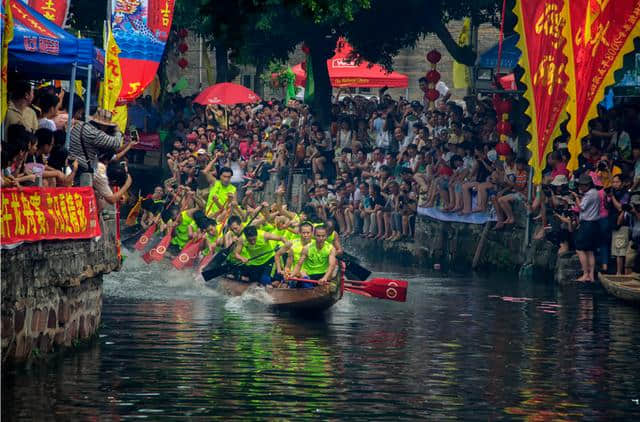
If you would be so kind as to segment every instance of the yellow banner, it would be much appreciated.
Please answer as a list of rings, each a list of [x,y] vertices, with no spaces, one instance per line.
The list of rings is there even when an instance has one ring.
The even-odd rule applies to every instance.
[[[4,29],[2,37],[1,69],[0,94],[0,120],[4,120],[8,106],[7,95],[8,62],[8,44],[12,41],[14,24],[10,4],[10,0],[4,0],[4,10],[5,14],[3,17],[5,21],[4,24]]]
[[[105,60],[104,85],[105,85],[103,99],[102,108],[109,111],[115,111],[117,100],[122,87],[122,78],[118,56],[120,52],[120,50],[111,31],[109,33]]]
[[[453,86],[457,89],[465,89],[469,87],[470,77],[469,67],[454,60],[453,65]],[[471,24],[470,18],[466,17],[463,21],[463,27],[458,39],[458,45],[463,47],[471,45],[471,32],[470,28]]]

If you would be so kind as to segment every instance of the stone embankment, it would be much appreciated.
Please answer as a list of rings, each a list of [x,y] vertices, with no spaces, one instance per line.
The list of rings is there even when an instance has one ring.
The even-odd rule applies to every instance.
[[[2,363],[18,362],[42,355],[55,349],[73,345],[78,341],[91,337],[100,326],[102,301],[102,275],[119,269],[120,263],[117,253],[115,235],[115,219],[103,220],[101,239],[50,241],[23,244],[16,248],[2,251],[2,279],[1,288],[2,300],[1,323]]]

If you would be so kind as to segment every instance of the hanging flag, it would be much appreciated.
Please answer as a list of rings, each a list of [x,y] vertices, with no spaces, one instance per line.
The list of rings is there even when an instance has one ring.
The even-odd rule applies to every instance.
[[[552,148],[552,142],[560,133],[560,123],[566,119],[565,107],[568,101],[567,87],[568,79],[565,71],[568,57],[562,52],[566,42],[567,28],[566,21],[562,19],[562,12],[565,7],[565,0],[522,0],[516,2],[514,10],[517,17],[516,31],[520,34],[517,46],[522,52],[519,62],[524,71],[521,81],[527,86],[524,96],[529,104],[525,112],[531,119],[528,130],[532,138],[528,146],[531,151],[530,164],[534,171],[533,183],[537,184],[541,183],[542,171],[546,165],[546,157]]]
[[[205,65],[207,79],[208,85],[209,86],[213,85],[215,82],[215,80],[213,76],[213,71],[211,63],[209,59],[208,52],[208,47],[207,49],[205,45],[205,48],[203,48],[203,61]]]
[[[304,96],[304,103],[309,104],[313,102],[315,91],[314,76],[312,60],[311,55],[309,50],[307,46],[303,47],[304,52],[305,50],[306,55],[305,70],[307,75]]]
[[[469,87],[470,81],[470,74],[469,67],[456,61],[453,61],[453,86],[457,89],[465,89]],[[467,16],[463,21],[463,26],[458,39],[458,45],[462,47],[469,46],[471,43],[471,20]]]
[[[13,39],[14,22],[10,5],[10,0],[4,0],[3,5],[2,16],[3,28],[2,39],[0,87],[0,120],[4,120],[8,106],[7,95],[8,63],[8,45]]]
[[[570,0],[564,10],[563,18],[567,23],[569,30],[567,53],[568,92],[569,98],[567,110],[571,117],[566,128],[570,135],[568,147],[572,157],[567,165],[570,170],[578,169],[578,156],[582,150],[581,140],[589,133],[588,122],[597,116],[597,106],[604,96],[604,89],[614,83],[614,71],[621,68],[624,55],[633,50],[633,39],[640,35],[640,2],[636,0],[613,0],[605,1],[583,0]]]
[[[288,104],[290,100],[295,98],[296,90],[294,85],[295,79],[295,75],[289,66],[286,71],[287,79],[287,84],[285,88],[285,105],[289,105]]]
[[[127,105],[119,105],[114,108],[112,112],[112,122],[116,123],[123,134],[126,130],[127,120],[128,114]]]
[[[114,33],[110,30],[108,37],[105,61],[104,80],[102,107],[104,109],[113,112],[115,108],[122,85],[122,75],[119,57],[121,51],[114,37]]]
[[[70,1],[66,0],[28,0],[26,2],[29,6],[60,27],[64,26],[69,9]]]
[[[112,29],[116,41],[121,50],[119,57],[123,83],[118,100],[124,102],[129,102],[141,95],[146,87],[150,84],[156,74],[171,27],[175,0],[114,0],[111,19]]]
[[[158,99],[161,93],[161,84],[158,75],[156,74],[153,80],[149,86],[149,94],[151,97],[153,105],[157,104]]]

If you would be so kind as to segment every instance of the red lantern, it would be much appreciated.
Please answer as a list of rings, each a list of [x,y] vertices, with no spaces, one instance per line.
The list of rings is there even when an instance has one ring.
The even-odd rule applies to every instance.
[[[178,50],[183,54],[187,52],[189,48],[187,44],[186,43],[182,43],[178,45]]]
[[[508,121],[504,120],[499,122],[498,122],[496,126],[496,130],[499,134],[504,135],[510,135],[512,129],[511,125]]]
[[[439,92],[435,89],[434,89],[430,88],[432,89],[427,89],[426,94],[425,94],[427,99],[432,102],[439,98]]]
[[[431,83],[436,84],[440,79],[440,73],[436,70],[432,70],[428,72],[427,71],[426,77],[427,81]]]
[[[493,105],[495,110],[499,115],[504,114],[510,113],[510,112],[512,108],[512,104],[510,100],[506,98],[498,97],[500,96],[495,96],[493,99]]]
[[[495,149],[498,155],[502,156],[506,156],[510,154],[511,154],[512,150],[508,143],[504,142],[500,142],[496,145]]]
[[[181,38],[186,38],[188,35],[188,30],[184,28],[183,28],[178,31],[178,36]]]
[[[433,64],[434,64],[438,63],[441,59],[441,53],[434,49],[429,52],[426,57],[429,62]]]
[[[181,58],[178,62],[178,65],[183,69],[185,69],[188,65],[189,64],[187,60],[185,58]]]

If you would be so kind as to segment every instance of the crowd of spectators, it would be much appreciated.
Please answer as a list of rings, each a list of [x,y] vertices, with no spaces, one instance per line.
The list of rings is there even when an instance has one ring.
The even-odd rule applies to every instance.
[[[192,104],[192,98],[169,93],[159,105],[146,96],[129,108],[130,123],[141,131],[165,131],[165,149],[171,180],[164,186],[185,186],[205,199],[210,185],[207,175],[224,167],[232,170],[231,182],[237,189],[239,203],[255,207],[257,196],[274,173],[280,181],[279,194],[288,191],[293,174],[304,174],[304,190],[317,216],[332,221],[342,237],[358,236],[377,240],[396,241],[413,239],[415,218],[419,209],[432,209],[462,218],[475,213],[495,221],[494,230],[505,230],[519,223],[516,212],[529,214],[535,223],[534,239],[546,239],[557,245],[560,256],[576,250],[584,271],[580,281],[593,281],[597,271],[630,272],[640,237],[640,150],[640,116],[638,104],[619,105],[610,110],[599,108],[599,117],[590,122],[577,171],[568,171],[569,154],[565,137],[556,140],[548,156],[542,184],[528,192],[530,172],[527,162],[528,151],[511,138],[507,139],[508,151],[499,156],[495,146],[501,141],[496,128],[498,119],[489,98],[474,95],[456,101],[446,91],[432,108],[422,102],[393,98],[382,89],[377,96],[349,95],[339,91],[333,99],[330,125],[323,127],[304,103],[292,99],[287,105],[277,100],[226,107]],[[122,135],[108,121],[108,116],[94,118],[89,126],[82,123],[82,100],[76,102],[70,152],[64,151],[65,95],[45,87],[34,94],[28,83],[13,85],[7,123],[7,140],[2,149],[3,187],[35,183],[40,176],[45,186],[70,185],[83,173],[94,173],[94,186],[104,189],[105,175],[127,151],[129,160],[140,161],[139,154],[122,145]],[[126,175],[118,184],[128,189],[132,181]],[[31,163],[42,164],[42,170],[35,170]],[[113,200],[106,191],[101,197]]]

